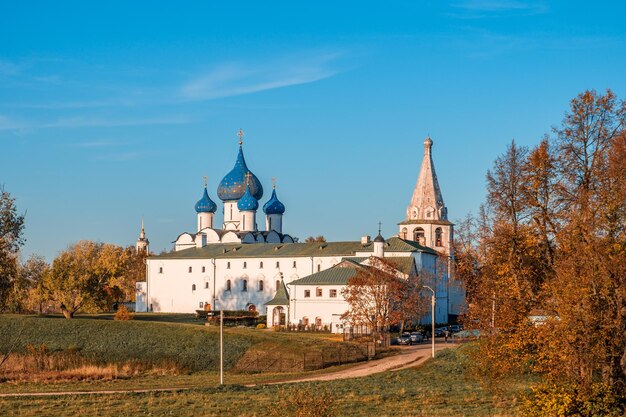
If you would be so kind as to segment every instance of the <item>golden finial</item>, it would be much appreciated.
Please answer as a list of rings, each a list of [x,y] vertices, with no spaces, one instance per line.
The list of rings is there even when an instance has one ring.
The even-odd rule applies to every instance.
[[[245,175],[246,185],[249,186],[250,182],[251,173],[249,172],[248,171]]]
[[[238,132],[239,141],[239,145],[241,146],[243,142],[244,133],[242,129],[240,128]]]
[[[208,181],[208,176],[204,176],[202,177],[203,179],[204,186],[206,189]]]
[[[272,177],[273,190],[274,189],[276,189],[276,177]]]

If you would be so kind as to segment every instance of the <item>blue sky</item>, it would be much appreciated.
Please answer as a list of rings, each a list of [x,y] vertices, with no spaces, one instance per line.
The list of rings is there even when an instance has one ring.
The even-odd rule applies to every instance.
[[[208,175],[210,196],[217,201],[216,186],[233,165],[237,150],[237,129],[245,130],[244,149],[249,166],[269,191],[272,177],[277,177],[279,198],[286,204],[285,231],[299,237],[322,234],[331,240],[354,240],[365,234],[375,234],[380,219],[385,237],[398,232],[396,223],[403,220],[421,162],[424,137],[429,133],[434,142],[434,158],[444,198],[453,221],[475,211],[483,200],[486,170],[512,139],[530,147],[562,120],[570,100],[585,89],[611,90],[626,99],[626,34],[624,2],[458,0],[454,1],[342,2],[84,2],[5,2],[0,8],[0,183],[16,198],[19,209],[26,212],[25,256],[36,252],[50,259],[77,239],[91,239],[126,245],[135,242],[143,215],[153,251],[168,249],[178,233],[195,229],[194,204],[202,195],[202,175]]]

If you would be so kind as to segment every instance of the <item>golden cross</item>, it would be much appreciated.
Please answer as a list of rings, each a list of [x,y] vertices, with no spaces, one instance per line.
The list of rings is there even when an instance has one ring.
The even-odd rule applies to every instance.
[[[239,145],[241,146],[243,142],[244,133],[242,129],[240,128],[238,132],[239,141]]]
[[[273,189],[277,188],[276,187],[276,177],[272,177]]]
[[[205,189],[207,187],[208,177],[209,176],[203,176],[202,178],[203,178],[204,185]]]
[[[249,186],[251,174],[252,173],[248,172],[245,175],[246,185]]]

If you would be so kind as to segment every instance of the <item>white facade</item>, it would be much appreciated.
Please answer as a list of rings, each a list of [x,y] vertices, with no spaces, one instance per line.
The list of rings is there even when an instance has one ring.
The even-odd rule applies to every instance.
[[[437,304],[436,322],[448,322],[448,312],[463,309],[464,295],[458,291],[454,294],[448,279],[453,235],[453,224],[447,221],[447,210],[443,204],[431,157],[432,140],[425,141],[425,160],[404,222],[400,223],[400,234],[385,241],[380,234],[373,242],[368,239],[351,242],[298,243],[297,239],[282,233],[284,206],[277,198],[275,187],[270,198],[263,207],[265,214],[265,231],[257,230],[256,209],[263,193],[261,182],[247,169],[241,145],[234,169],[225,176],[218,188],[217,194],[223,203],[222,222],[214,216],[218,205],[210,199],[205,183],[204,195],[196,205],[197,219],[197,231],[181,233],[176,239],[173,252],[147,258],[146,285],[138,288],[137,310],[160,312],[190,313],[203,309],[245,310],[252,309],[268,315],[269,326],[275,318],[274,311],[282,311],[285,323],[329,326],[334,332],[341,328],[341,317],[349,307],[341,295],[342,285],[324,286],[319,297],[316,288],[306,288],[300,285],[289,286],[294,281],[331,268],[346,258],[393,257],[413,257],[417,270],[431,287],[435,288]],[[289,299],[282,305],[271,304],[282,282],[286,283]],[[422,322],[430,323],[429,313]],[[312,291],[309,297],[304,295],[306,290]],[[449,260],[442,264],[442,256]]]

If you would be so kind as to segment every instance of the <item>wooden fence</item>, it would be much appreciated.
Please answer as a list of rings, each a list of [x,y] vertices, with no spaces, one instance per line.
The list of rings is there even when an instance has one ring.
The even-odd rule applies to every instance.
[[[235,371],[243,373],[250,372],[283,372],[304,371],[320,369],[332,366],[358,362],[367,360],[373,356],[373,346],[352,344],[334,348],[323,348],[318,350],[305,352],[301,354],[277,354],[272,352],[262,351],[248,351],[235,367]]]

